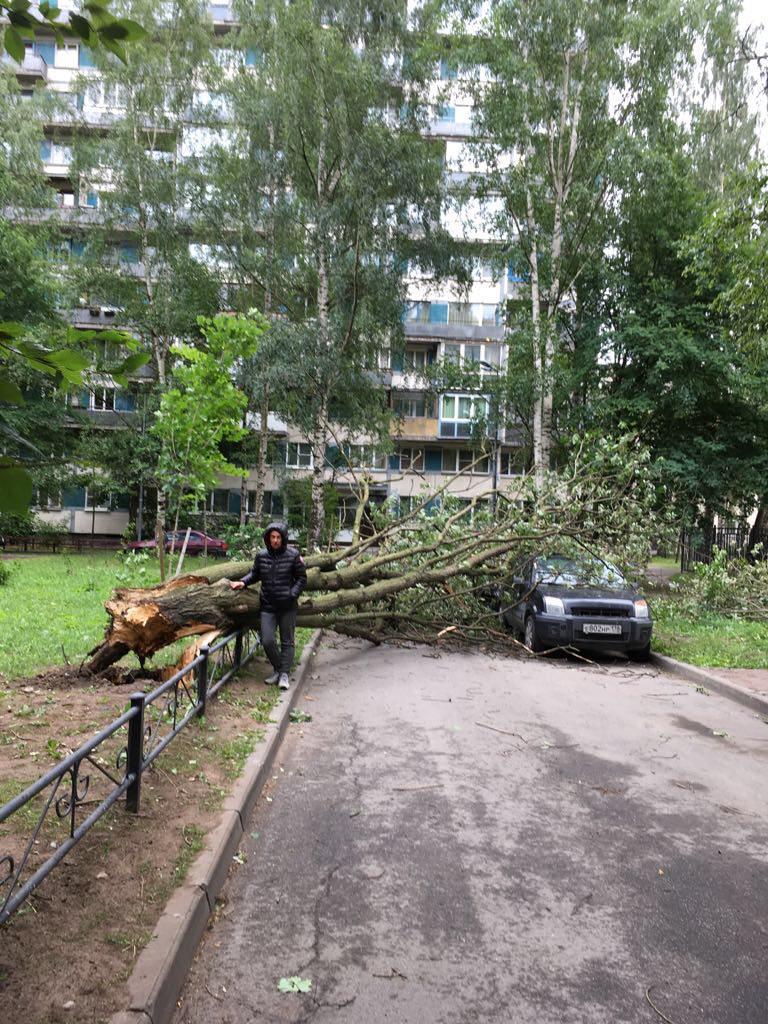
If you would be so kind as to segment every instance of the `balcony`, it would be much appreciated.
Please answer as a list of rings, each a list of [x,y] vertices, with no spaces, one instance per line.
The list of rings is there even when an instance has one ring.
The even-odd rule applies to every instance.
[[[438,419],[430,417],[407,417],[393,421],[391,429],[392,436],[404,440],[422,440],[426,439],[435,440],[438,436]]]
[[[229,30],[238,24],[238,20],[235,12],[233,8],[230,4],[209,4],[208,9],[208,13],[213,23],[214,31],[221,32]]]
[[[17,78],[21,84],[33,85],[39,82],[47,82],[48,74],[48,65],[41,55],[26,51],[22,62],[19,63],[11,58],[5,51],[0,58],[2,65],[11,68],[15,73]]]
[[[118,324],[118,314],[116,310],[110,308],[106,309],[98,306],[78,308],[71,312],[70,319],[73,326],[83,329],[115,328]]]
[[[418,339],[429,340],[449,339],[459,341],[502,341],[505,336],[505,328],[499,325],[491,324],[467,324],[422,322],[415,320],[409,320],[404,323],[405,335],[409,341]]]

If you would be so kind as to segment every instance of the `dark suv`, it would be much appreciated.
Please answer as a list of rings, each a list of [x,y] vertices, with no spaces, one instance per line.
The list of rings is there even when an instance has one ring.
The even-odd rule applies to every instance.
[[[531,558],[522,567],[502,593],[500,614],[505,624],[523,636],[526,647],[535,652],[566,646],[625,653],[633,661],[646,661],[650,654],[652,619],[647,601],[624,577],[618,569],[605,560],[583,556],[574,558],[556,554]]]

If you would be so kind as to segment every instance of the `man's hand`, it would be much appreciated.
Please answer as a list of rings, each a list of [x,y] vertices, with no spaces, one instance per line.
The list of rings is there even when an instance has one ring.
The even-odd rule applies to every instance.
[[[231,589],[236,590],[243,589],[245,588],[245,584],[241,581],[228,581]]]

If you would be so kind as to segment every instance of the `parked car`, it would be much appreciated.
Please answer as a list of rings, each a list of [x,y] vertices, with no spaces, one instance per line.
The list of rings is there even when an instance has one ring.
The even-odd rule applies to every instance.
[[[225,557],[229,545],[222,540],[194,530],[190,532],[186,552],[189,556],[203,554],[207,550],[208,555],[215,557]],[[174,532],[170,531],[165,533],[165,549],[168,553],[173,545],[174,552],[179,553],[183,547],[186,529]],[[156,546],[155,538],[150,540],[134,541],[127,544],[126,549],[133,551],[145,551],[154,550]]]
[[[562,646],[626,653],[632,661],[646,661],[650,654],[653,623],[647,601],[624,577],[618,569],[607,561],[589,557],[573,558],[558,554],[530,558],[502,591],[500,613],[503,622],[523,637],[526,646],[535,653]]]

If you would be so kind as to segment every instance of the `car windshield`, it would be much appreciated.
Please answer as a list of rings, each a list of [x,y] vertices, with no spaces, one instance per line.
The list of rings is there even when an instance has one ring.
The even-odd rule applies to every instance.
[[[575,559],[556,555],[550,557],[537,559],[534,565],[534,578],[537,582],[570,586],[595,586],[622,589],[627,586],[625,579],[619,570],[609,562],[598,559],[584,558]]]

